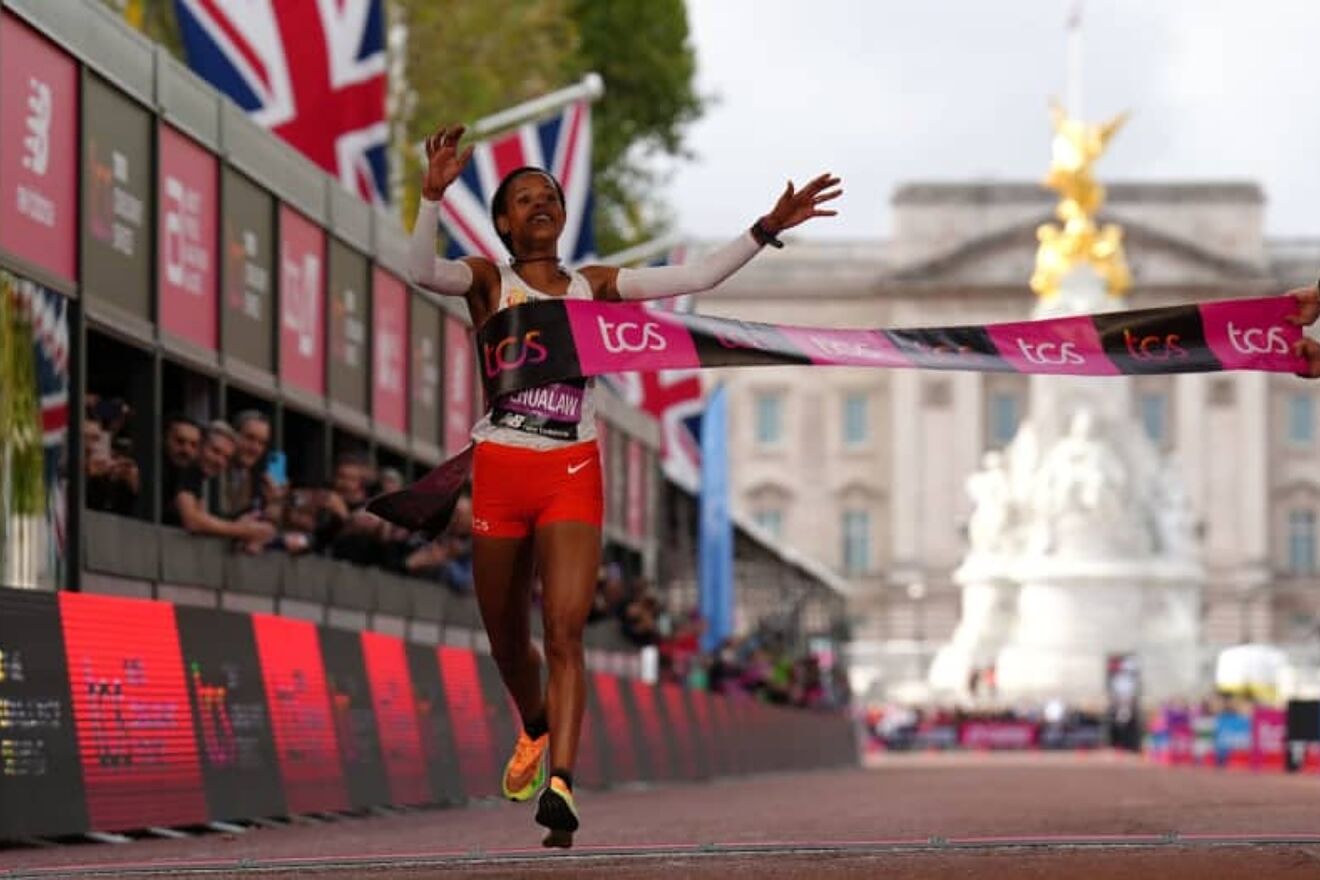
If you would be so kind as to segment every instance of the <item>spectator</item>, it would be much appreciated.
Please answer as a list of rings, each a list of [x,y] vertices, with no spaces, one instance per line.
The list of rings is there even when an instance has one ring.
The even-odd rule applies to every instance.
[[[169,501],[164,519],[167,525],[180,525],[194,534],[231,538],[242,543],[250,553],[266,544],[276,534],[272,524],[253,519],[230,521],[217,514],[220,489],[219,482],[235,454],[238,442],[238,435],[226,422],[218,420],[208,425],[197,463],[178,474],[173,496]]]
[[[124,515],[133,515],[139,489],[139,472],[135,461],[124,453],[125,449],[118,439],[112,446],[106,431],[98,422],[88,419],[84,424],[84,438],[87,505],[89,509]]]
[[[266,453],[269,447],[271,432],[270,422],[265,414],[257,410],[245,410],[236,415],[234,427],[237,433],[236,450],[229,468],[225,471],[223,513],[230,518],[238,518],[246,514],[264,509],[263,496],[274,488],[266,484],[264,469]]]
[[[370,470],[366,461],[357,454],[345,454],[336,463],[332,495],[326,499],[326,507],[339,522],[331,544],[331,556],[361,565],[381,564],[384,560],[388,524],[366,511]]]
[[[386,494],[401,490],[404,487],[405,483],[402,473],[396,469],[391,467],[381,468],[378,489],[379,494]]]
[[[473,587],[471,527],[472,521],[470,496],[464,495],[459,500],[450,523],[443,534],[416,547],[407,557],[404,564],[405,571],[414,575],[437,578],[454,592],[463,594],[472,593]]]
[[[659,604],[647,582],[640,582],[633,598],[624,609],[622,623],[624,634],[631,642],[639,647],[656,644],[660,638],[658,625],[660,612]]]
[[[168,416],[165,425],[165,444],[166,474],[170,473],[171,468],[181,471],[196,464],[202,442],[202,429],[196,421],[180,413]],[[167,493],[166,498],[171,497],[171,493]]]

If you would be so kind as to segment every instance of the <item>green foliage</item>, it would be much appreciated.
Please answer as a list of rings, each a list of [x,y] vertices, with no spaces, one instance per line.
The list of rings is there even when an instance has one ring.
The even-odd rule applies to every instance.
[[[0,466],[8,469],[8,474],[0,474],[0,483],[9,482],[11,509],[0,512],[4,515],[36,515],[44,511],[44,487],[40,419],[32,341],[34,336],[30,317],[20,303],[16,285],[20,282],[6,272],[0,272]]]
[[[397,9],[408,29],[407,76],[414,96],[407,128],[409,143],[418,143],[445,123],[471,122],[566,85],[564,72],[570,68],[578,46],[577,30],[567,11],[567,0],[398,0]],[[409,225],[415,215],[421,172],[419,158],[410,151],[405,160],[406,191],[402,216]]]
[[[648,167],[648,158],[658,154],[683,157],[684,126],[700,117],[706,105],[694,87],[696,64],[683,0],[572,0],[572,16],[578,27],[581,45],[570,71],[575,76],[592,69],[603,75],[607,92],[594,109],[593,167],[597,192],[597,250],[606,254],[657,236],[667,224],[666,212],[656,190],[660,182]]]

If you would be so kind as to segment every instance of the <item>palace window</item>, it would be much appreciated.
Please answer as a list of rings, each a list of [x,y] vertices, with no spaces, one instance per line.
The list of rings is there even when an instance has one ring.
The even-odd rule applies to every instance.
[[[1168,395],[1162,392],[1145,392],[1140,394],[1138,401],[1140,419],[1148,438],[1157,445],[1163,445],[1168,439]]]
[[[775,539],[781,538],[783,530],[783,511],[776,508],[763,508],[753,513],[753,519],[757,526],[764,530]]]
[[[1012,441],[1017,432],[1021,416],[1019,396],[1013,393],[999,391],[991,394],[989,401],[989,432],[991,445],[997,447],[1006,446]]]
[[[846,510],[843,514],[842,528],[843,536],[843,570],[846,575],[859,575],[871,570],[871,556],[870,537],[871,525],[869,512],[862,510]]]
[[[1293,509],[1288,513],[1288,572],[1295,574],[1314,574],[1316,570],[1316,516],[1314,510],[1304,509]]]
[[[844,444],[849,447],[857,447],[865,445],[869,439],[869,409],[866,395],[859,392],[850,392],[845,395],[843,405],[843,432]]]
[[[777,446],[783,443],[783,394],[779,392],[759,392],[755,398],[755,434],[757,444],[763,446]]]
[[[1314,425],[1315,421],[1314,400],[1311,394],[1302,392],[1291,395],[1289,399],[1287,434],[1289,443],[1299,446],[1311,446],[1314,439]]]

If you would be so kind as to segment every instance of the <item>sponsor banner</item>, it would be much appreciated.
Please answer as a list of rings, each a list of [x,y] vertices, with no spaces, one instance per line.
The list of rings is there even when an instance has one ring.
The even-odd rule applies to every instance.
[[[173,607],[167,603],[61,591],[59,601],[73,709],[86,794],[86,806],[92,829],[115,831],[158,825],[196,824],[209,819],[189,697]]]
[[[279,209],[279,309],[280,313],[279,358],[281,380],[318,396],[325,393],[325,352],[324,345],[325,307],[325,237],[321,228],[282,203]]]
[[[183,606],[175,609],[187,687],[197,734],[198,752],[210,818],[228,820],[257,815],[282,815],[288,812],[285,804],[263,678],[251,618],[246,614]]]
[[[0,607],[0,840],[162,826],[339,810],[379,803],[462,802],[464,779],[475,794],[498,794],[500,771],[519,724],[492,657],[463,649],[407,644],[394,636],[319,628],[305,621],[109,596],[2,589]],[[675,685],[656,686],[596,671],[584,719],[580,784],[610,785],[645,778],[697,777],[735,769],[751,770],[751,750],[779,756],[761,767],[830,763],[815,743],[830,743],[852,723],[844,715],[764,709],[744,697],[691,692]]]
[[[405,646],[413,703],[416,712],[417,728],[426,770],[425,780],[429,785],[429,802],[441,804],[457,804],[465,801],[452,729],[449,725],[448,705],[440,673],[439,658],[433,646],[409,642]]]
[[[1023,721],[970,721],[962,724],[959,729],[959,743],[963,748],[974,749],[1027,749],[1035,746],[1037,737],[1037,727],[1034,723]]]
[[[79,82],[77,62],[13,16],[0,11],[0,157],[0,247],[70,283],[77,279],[77,146]]]
[[[89,72],[83,80],[82,283],[87,295],[113,304],[127,313],[147,321],[151,316],[151,232],[153,228],[152,159],[153,122],[147,111]]]
[[[3,730],[0,752],[0,837],[23,837],[81,832],[90,829],[88,820],[64,642],[56,596],[48,592],[0,590],[0,726]]]
[[[217,253],[218,165],[213,155],[168,125],[159,125],[158,195],[160,207],[157,231],[159,244],[157,273],[159,321],[162,329],[214,352],[218,344],[218,314],[217,287],[219,275]]]
[[[1282,770],[1285,763],[1286,737],[1286,712],[1282,709],[1273,707],[1257,706],[1252,713],[1252,748],[1251,765],[1255,770]]]
[[[410,343],[409,378],[409,425],[412,436],[424,442],[436,445],[441,444],[440,371],[442,319],[438,306],[426,301],[420,294],[410,297],[408,323]]]
[[[656,688],[636,678],[631,683],[632,704],[638,720],[637,735],[643,747],[640,755],[650,771],[647,780],[670,780],[679,777],[676,739],[666,731],[667,720],[660,705],[659,694]]]
[[[372,415],[376,422],[402,433],[407,430],[408,401],[408,301],[407,288],[401,279],[375,266],[372,278]]]
[[[448,712],[448,724],[454,735],[454,744],[464,792],[469,797],[498,795],[501,766],[495,754],[496,743],[478,672],[476,655],[469,650],[440,645],[436,650]]]
[[[389,792],[383,764],[371,689],[367,677],[360,634],[346,630],[322,627],[318,631],[331,710],[334,719],[335,733],[351,806],[358,809],[390,802]]]
[[[329,249],[328,388],[331,398],[358,412],[367,413],[369,388],[367,323],[369,313],[370,274],[367,260],[360,253],[333,239]]]
[[[311,622],[258,614],[252,619],[287,805],[291,812],[307,812],[347,810],[349,802],[337,738],[337,730],[327,685],[327,673],[316,628]]]
[[[1252,718],[1230,711],[1223,711],[1214,717],[1213,741],[1215,764],[1220,767],[1242,768],[1250,765],[1253,746]]]
[[[421,738],[418,725],[418,713],[403,641],[395,637],[373,632],[362,632],[361,637],[362,654],[370,687],[374,719],[380,735],[380,747],[389,786],[389,802],[397,804],[422,804],[431,800]]]
[[[269,194],[232,169],[226,169],[222,175],[223,231],[221,278],[221,340],[224,354],[269,373],[272,369],[273,327],[272,284],[274,245],[274,202]]]
[[[571,300],[538,301],[503,310],[485,324],[477,337],[487,397],[494,399],[530,387],[607,373],[776,364],[839,365],[1081,375],[1176,373],[1235,369],[1296,373],[1304,364],[1290,351],[1302,330],[1284,319],[1296,310],[1292,297],[1272,297],[982,326],[885,329],[830,329],[771,325],[647,309],[640,304]]]
[[[1244,370],[1295,373],[1306,365],[1292,350],[1303,329],[1284,320],[1297,309],[1291,296],[1272,297],[981,326],[847,330],[769,325],[649,309],[639,304],[573,300],[540,300],[508,308],[491,317],[477,334],[477,360],[485,397],[500,414],[507,400],[521,392],[602,374],[715,367],[790,364],[868,366],[1100,376],[1104,375]],[[447,393],[445,419],[446,450],[451,453],[465,444],[472,411],[470,399],[453,397],[466,378],[456,375],[467,357],[465,332],[453,321],[446,332]],[[630,531],[637,498],[628,497],[626,452],[617,446],[604,452],[607,524]],[[1118,743],[1135,749],[1136,728],[1129,724]],[[432,516],[452,505],[452,499],[434,498]],[[549,402],[562,409],[562,399]]]
[[[474,386],[472,379],[473,359],[472,342],[466,327],[454,318],[444,318],[443,446],[446,453],[453,454],[467,445],[475,419]],[[489,368],[495,364],[510,363],[514,368],[538,357],[537,333],[533,332],[522,342],[515,343],[506,339],[487,344],[483,354],[483,363]]]
[[[620,779],[639,779],[636,747],[630,729],[632,723],[626,709],[619,678],[612,674],[596,671],[592,676],[594,696],[599,705],[606,748],[610,757],[609,763],[612,775]]]

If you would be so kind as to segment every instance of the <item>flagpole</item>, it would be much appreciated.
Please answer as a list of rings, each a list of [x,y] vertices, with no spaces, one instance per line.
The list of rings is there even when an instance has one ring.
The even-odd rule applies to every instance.
[[[578,83],[538,97],[483,118],[468,126],[467,136],[479,139],[498,131],[540,116],[547,115],[578,100],[585,99],[593,102],[603,96],[605,90],[604,81],[598,73],[588,71]],[[422,164],[427,164],[425,140],[414,144],[414,149]]]
[[[470,126],[470,135],[480,138],[502,129],[511,127],[535,117],[548,114],[583,98],[593,102],[599,99],[605,92],[603,79],[598,73],[588,72],[578,83],[533,99],[483,118]]]

